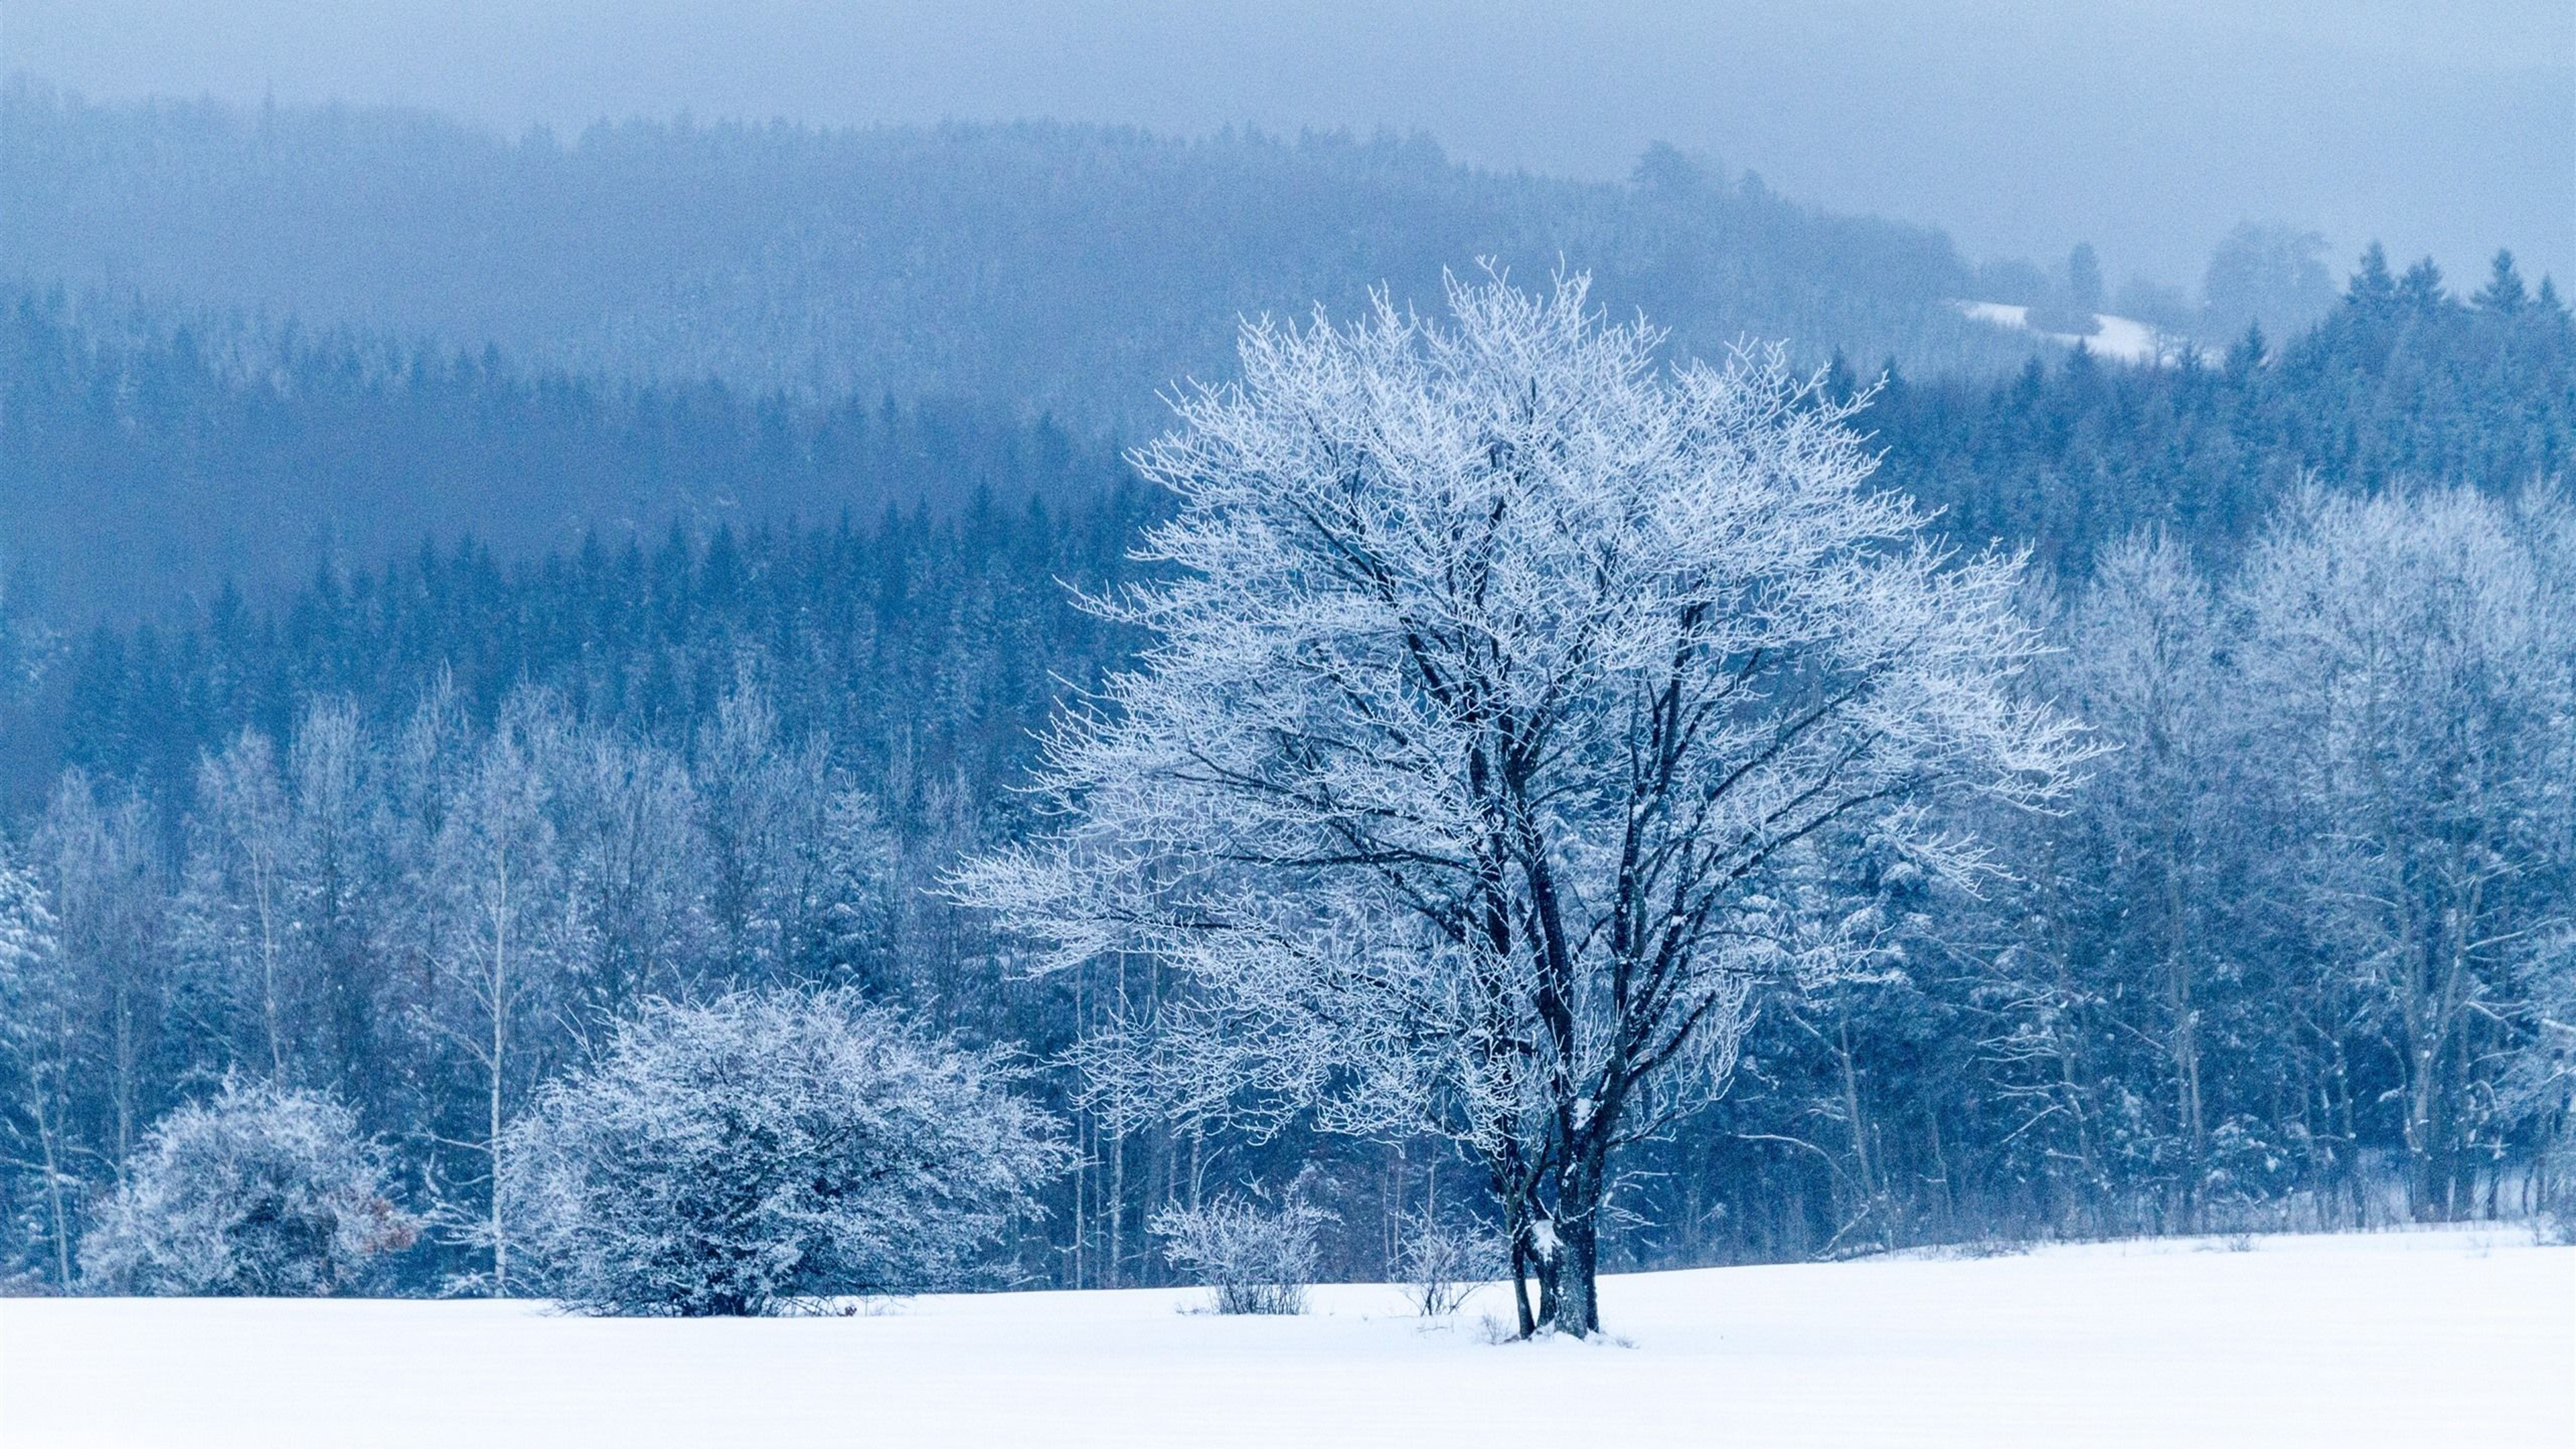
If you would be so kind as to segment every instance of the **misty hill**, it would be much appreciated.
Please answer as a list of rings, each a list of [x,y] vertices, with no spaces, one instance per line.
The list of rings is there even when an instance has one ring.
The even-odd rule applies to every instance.
[[[1596,273],[1595,295],[1617,312],[1641,307],[1687,351],[1704,353],[1746,334],[1932,370],[2009,367],[2044,345],[1963,319],[1945,300],[1968,294],[1970,270],[1940,231],[1820,212],[1658,147],[1624,185],[1494,173],[1454,164],[1428,139],[1319,134],[1292,140],[1235,132],[1184,142],[1128,130],[1045,124],[849,130],[643,122],[593,127],[567,143],[539,130],[515,142],[417,111],[154,102],[96,106],[14,79],[0,105],[0,256],[19,282],[430,340],[469,351],[494,342],[524,362],[622,378],[723,379],[749,390],[986,397],[1083,426],[1158,419],[1157,388],[1228,371],[1238,315],[1355,307],[1380,282],[1409,297],[1435,297],[1441,271],[1489,255],[1533,276],[1564,262]]]

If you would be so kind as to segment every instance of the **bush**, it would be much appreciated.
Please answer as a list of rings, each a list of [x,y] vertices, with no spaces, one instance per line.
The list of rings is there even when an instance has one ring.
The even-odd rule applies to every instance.
[[[101,1291],[169,1295],[313,1296],[347,1292],[364,1287],[378,1258],[412,1245],[418,1224],[387,1196],[379,1148],[359,1134],[353,1114],[325,1095],[227,1081],[213,1101],[178,1108],[156,1124],[79,1249],[84,1283]]]
[[[1505,1255],[1500,1237],[1482,1224],[1450,1225],[1425,1212],[1402,1219],[1397,1268],[1409,1302],[1425,1317],[1445,1316],[1456,1311],[1475,1287],[1505,1274]]]
[[[583,1312],[681,1316],[768,1314],[808,1308],[829,1295],[897,1293],[958,1284],[1011,1221],[1038,1211],[1031,1193],[1067,1161],[1051,1118],[1008,1090],[1019,1073],[1004,1053],[966,1051],[848,993],[737,993],[704,1005],[649,1002],[591,1067],[548,1086],[507,1135],[502,1180],[504,1229],[541,1284]]]
[[[1275,1209],[1238,1197],[1224,1196],[1196,1208],[1173,1206],[1158,1211],[1148,1222],[1149,1231],[1164,1242],[1163,1253],[1176,1269],[1212,1290],[1214,1311],[1223,1314],[1302,1314],[1320,1259],[1316,1230],[1336,1216],[1293,1195]]]

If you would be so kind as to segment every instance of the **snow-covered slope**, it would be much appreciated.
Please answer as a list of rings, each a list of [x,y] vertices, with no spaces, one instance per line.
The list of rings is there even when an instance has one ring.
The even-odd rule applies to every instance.
[[[2397,1445],[2576,1444],[2576,1252],[2501,1230],[2261,1240],[2251,1253],[2191,1242],[2077,1247],[1965,1262],[1921,1257],[1616,1277],[1604,1283],[1604,1316],[1629,1345],[1484,1343],[1477,1317],[1504,1305],[1489,1289],[1456,1321],[1424,1324],[1382,1287],[1325,1288],[1305,1319],[1222,1319],[1174,1311],[1194,1295],[1159,1291],[936,1297],[856,1318],[709,1322],[583,1320],[489,1303],[73,1300],[0,1302],[0,1442],[11,1446],[684,1445],[1297,1445],[1309,1449],[1514,1443],[1544,1424],[1551,1442],[1633,1445],[1830,1446]]]
[[[2138,319],[2108,314],[2094,314],[2100,330],[2089,336],[2044,332],[2037,334],[2071,345],[2080,343],[2096,354],[2129,363],[2161,364],[2174,360],[2184,348],[2193,348],[2194,344],[2161,332]],[[1959,304],[1968,317],[2007,328],[2030,330],[2027,306],[1994,302],[1964,302]]]

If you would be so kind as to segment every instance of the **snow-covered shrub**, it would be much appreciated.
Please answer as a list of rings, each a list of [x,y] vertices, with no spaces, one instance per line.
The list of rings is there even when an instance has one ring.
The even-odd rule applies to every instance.
[[[412,1245],[417,1225],[387,1194],[381,1155],[345,1107],[319,1093],[228,1081],[212,1101],[180,1107],[156,1124],[79,1248],[83,1279],[94,1290],[140,1294],[302,1296],[340,1293],[363,1287],[377,1258]]]
[[[903,1292],[959,1283],[1012,1220],[1036,1212],[1032,1192],[1066,1161],[1052,1118],[1009,1090],[1019,1072],[1004,1052],[965,1050],[847,992],[740,992],[700,1005],[650,1001],[590,1067],[550,1084],[510,1131],[501,1195],[514,1254],[547,1290],[586,1312],[692,1316],[791,1312],[831,1295]]]
[[[2251,1115],[2235,1113],[2209,1131],[2201,1190],[2206,1226],[2241,1236],[2266,1228],[2277,1230],[2288,1227],[2285,1217],[2294,1178],[2295,1157],[2274,1139],[2269,1126]]]
[[[1476,1286],[1501,1277],[1508,1268],[1501,1238],[1484,1224],[1445,1222],[1426,1210],[1402,1219],[1396,1267],[1408,1301],[1425,1317],[1445,1316],[1456,1311]]]
[[[1293,1195],[1275,1208],[1228,1194],[1196,1207],[1174,1205],[1158,1211],[1147,1223],[1150,1233],[1163,1240],[1163,1252],[1175,1268],[1211,1290],[1214,1310],[1221,1314],[1301,1314],[1321,1260],[1316,1232],[1336,1215]]]

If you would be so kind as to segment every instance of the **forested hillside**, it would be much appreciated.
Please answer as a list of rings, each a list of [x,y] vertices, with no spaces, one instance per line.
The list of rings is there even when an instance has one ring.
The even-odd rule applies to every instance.
[[[16,294],[0,314],[0,491],[13,505],[0,529],[0,605],[71,627],[206,606],[227,579],[259,601],[324,569],[368,571],[427,540],[475,539],[505,565],[595,533],[607,541],[794,518],[816,522],[925,505],[943,516],[983,493],[1005,508],[1039,497],[1079,506],[1124,474],[1113,443],[996,401],[898,402],[882,391],[813,400],[710,382],[637,387],[527,368],[491,348],[467,357],[357,333],[199,331],[168,312],[89,313],[56,294]],[[2032,542],[2051,566],[2080,568],[2094,546],[2144,521],[2167,521],[2198,546],[2225,550],[2307,469],[2360,488],[2411,478],[2533,479],[2566,467],[2571,384],[2563,306],[2547,282],[2533,288],[2508,263],[2463,302],[2427,267],[2394,278],[2373,249],[2350,304],[2312,334],[2274,344],[2243,340],[2222,360],[2143,370],[2073,356],[1996,378],[1936,370],[1907,353],[1834,362],[1838,391],[1887,377],[1865,423],[1888,449],[1886,480],[1946,509],[1955,536]]]
[[[1357,306],[1372,285],[1435,302],[1441,272],[1490,256],[1534,278],[1565,262],[1590,269],[1613,309],[1646,308],[1687,351],[1706,353],[1744,334],[1937,369],[2011,366],[2038,344],[1964,319],[1947,303],[1970,290],[1970,269],[1937,231],[1817,212],[1668,151],[1653,153],[1630,186],[1492,174],[1454,165],[1426,138],[1228,135],[1183,142],[1122,130],[1038,124],[851,131],[637,122],[509,141],[413,111],[169,104],[94,106],[16,80],[0,98],[0,258],[20,284],[205,309],[210,324],[289,317],[475,352],[492,341],[526,365],[684,384],[715,376],[748,393],[983,398],[1092,427],[1153,422],[1158,388],[1227,371],[1238,316]]]
[[[2285,340],[2243,335],[2216,360],[2187,355],[2176,368],[2123,368],[2079,354],[1999,383],[1945,376],[1922,385],[1896,377],[1863,420],[1888,450],[1883,480],[1950,511],[1949,528],[1962,540],[2025,543],[2066,580],[2083,576],[2093,552],[2147,524],[2161,525],[2202,558],[2225,561],[2304,476],[2339,491],[2367,492],[2444,481],[2501,490],[2563,478],[2576,456],[2576,340],[2553,280],[2529,283],[2505,254],[2461,297],[2428,260],[2394,275],[2376,244],[2365,250],[2343,302],[2312,331]]]
[[[104,339],[46,303],[13,310],[9,489],[50,503],[57,548],[188,559],[201,590],[177,619],[70,634],[16,630],[6,730],[14,850],[50,903],[60,974],[11,986],[28,1071],[8,1106],[27,1170],[8,1179],[10,1254],[36,1273],[151,1120],[233,1069],[331,1088],[457,1212],[477,1202],[478,1102],[523,1098],[646,992],[779,982],[848,984],[968,1034],[1052,1052],[1102,1021],[1149,1016],[1172,982],[1120,960],[1034,983],[982,922],[932,890],[961,858],[1028,831],[1034,733],[1060,699],[1129,659],[1137,641],[1076,609],[1066,590],[1132,580],[1135,530],[1163,507],[1105,456],[1039,424],[880,406],[747,403],[719,390],[593,391],[484,364],[298,343],[261,372],[162,332]],[[1767,1007],[1732,1092],[1635,1156],[1607,1249],[1615,1263],[1701,1262],[2003,1233],[2349,1221],[2469,1212],[2565,1190],[2570,1016],[2563,903],[2576,877],[2567,584],[2576,554],[2563,477],[2576,443],[2576,325],[2506,265],[2464,300],[2426,267],[2393,278],[2374,252],[2324,325],[2273,349],[2251,339],[2220,363],[2138,371],[2075,355],[2002,380],[1929,378],[1908,362],[1862,419],[1886,454],[1878,480],[1939,506],[1950,539],[2036,544],[2055,656],[2028,682],[2114,746],[2065,814],[1962,819],[2006,845],[2014,880],[1968,897],[1848,841],[1846,887],[1894,922],[1880,975]],[[1055,1282],[1111,1284],[1157,1275],[1143,1216],[1206,1182],[1297,1177],[1341,1209],[1337,1272],[1383,1271],[1404,1210],[1457,1199],[1467,1168],[1439,1151],[1288,1135],[1267,1145],[1079,1113],[1080,1167],[1021,1257]],[[318,579],[280,595],[215,588],[220,569],[279,578],[275,517],[325,507],[373,469],[400,469],[419,512],[350,528]],[[476,985],[495,878],[547,904],[513,925],[519,985],[499,997]],[[416,1287],[474,1260],[458,1236],[405,1270]],[[521,1045],[499,1062],[468,1049],[499,1015]]]
[[[60,297],[20,294],[0,318],[0,490],[10,501],[0,544],[22,607],[69,626],[204,605],[227,580],[263,600],[322,569],[368,570],[424,541],[472,538],[513,563],[595,532],[613,538],[795,517],[817,520],[926,506],[947,516],[982,493],[1015,504],[1039,496],[1088,500],[1120,476],[1113,447],[1003,406],[960,401],[899,406],[887,393],[816,402],[745,393],[718,382],[632,387],[518,368],[490,348],[473,357],[289,329],[258,338],[200,333],[163,315],[106,330],[80,318]]]

